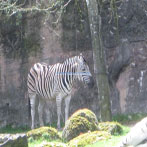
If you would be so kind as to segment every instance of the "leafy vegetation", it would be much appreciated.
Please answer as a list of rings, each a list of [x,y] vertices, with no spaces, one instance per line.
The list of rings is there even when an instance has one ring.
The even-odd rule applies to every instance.
[[[34,0],[36,1],[29,0],[31,1],[23,0],[4,0],[0,1],[0,31],[1,41],[4,49],[3,52],[6,57],[15,58],[21,58],[28,57],[31,55],[35,56],[38,54],[37,53],[41,52],[40,39],[41,38],[38,30],[40,30],[41,21],[42,22],[47,23],[51,15],[54,17],[50,23],[52,28],[56,26],[57,23],[61,21],[61,16],[63,12],[64,11],[71,0],[67,1],[69,2],[65,2],[62,0],[50,1],[52,0],[46,1],[42,1]]]

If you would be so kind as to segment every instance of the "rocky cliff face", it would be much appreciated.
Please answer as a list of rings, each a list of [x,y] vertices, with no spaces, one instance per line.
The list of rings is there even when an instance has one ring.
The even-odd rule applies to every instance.
[[[46,18],[45,16],[39,15],[24,16],[18,26],[15,19],[11,20],[12,23],[6,22],[0,24],[2,29],[0,31],[1,35],[0,40],[0,127],[11,125],[14,127],[19,126],[30,125],[29,110],[29,106],[27,96],[27,89],[26,85],[27,73],[32,65],[37,62],[45,62],[49,64],[54,64],[58,62],[62,62],[67,58],[78,54],[82,52],[88,62],[93,75],[94,77],[93,69],[92,52],[89,27],[86,7],[85,3],[79,4],[72,2],[68,6],[60,24],[53,28],[51,22],[53,18]],[[147,78],[147,73],[146,69],[147,65],[147,14],[146,15],[147,7],[147,0],[125,0],[117,3],[118,10],[116,14],[111,10],[109,2],[105,2],[102,14],[102,33],[103,42],[106,53],[106,57],[111,93],[111,102],[113,114],[120,113],[132,113],[145,112],[147,111],[146,100],[147,86],[146,82]],[[94,111],[98,115],[99,110],[98,103],[96,86],[91,90],[90,90],[79,82],[74,88],[70,108],[70,115],[76,110],[80,108],[88,108]],[[50,107],[52,122],[56,120],[56,106],[54,100]],[[113,15],[117,15],[118,19],[114,19]]]

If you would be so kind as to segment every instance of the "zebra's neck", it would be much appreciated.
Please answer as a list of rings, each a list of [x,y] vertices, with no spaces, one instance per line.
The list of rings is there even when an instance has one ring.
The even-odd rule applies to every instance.
[[[70,64],[63,64],[65,70],[64,73],[66,73],[62,75],[64,75],[64,78],[69,87],[72,88],[73,85],[76,80],[78,80],[78,74],[77,76],[78,71],[77,73],[78,65],[75,61],[74,63]]]

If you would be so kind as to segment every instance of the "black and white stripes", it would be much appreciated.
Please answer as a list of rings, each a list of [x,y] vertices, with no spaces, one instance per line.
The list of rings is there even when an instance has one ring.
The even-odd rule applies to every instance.
[[[35,108],[35,104],[36,94],[40,95],[42,98],[39,99],[39,106],[38,108],[40,125],[43,125],[42,114],[42,110],[45,102],[52,99],[56,99],[57,107],[58,123],[57,121],[58,128],[60,128],[60,124],[61,106],[62,99],[65,98],[65,105],[66,103],[65,112],[65,120],[67,120],[68,116],[69,103],[70,103],[72,87],[73,86],[73,82],[77,80],[83,81],[87,84],[92,86],[93,84],[91,73],[90,74],[89,68],[85,60],[81,54],[80,56],[76,56],[68,59],[62,63],[63,64],[59,63],[52,65],[48,65],[44,63],[37,63],[31,68],[29,73],[28,76],[28,83],[27,81],[28,86],[28,90],[31,106],[32,126],[33,129],[34,127]]]

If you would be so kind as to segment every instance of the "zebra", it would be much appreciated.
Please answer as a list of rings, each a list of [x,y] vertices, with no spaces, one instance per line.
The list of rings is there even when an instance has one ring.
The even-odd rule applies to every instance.
[[[57,125],[58,129],[60,129],[60,125],[61,107],[62,99],[65,99],[65,123],[68,118],[69,112],[69,106],[71,98],[71,93],[73,85],[74,82],[78,80],[83,82],[90,87],[93,87],[94,83],[94,81],[88,65],[81,53],[79,56],[75,56],[67,59],[62,63],[57,63],[53,65],[49,65],[45,63],[37,63],[32,67],[31,68],[29,73],[28,74],[27,84],[28,88],[28,94],[30,101],[32,122],[31,129],[34,129],[35,113],[35,107],[36,95],[40,95],[38,108],[39,120],[40,126],[44,126],[43,119],[42,117],[43,113],[44,102],[55,99],[56,100],[57,112]]]

